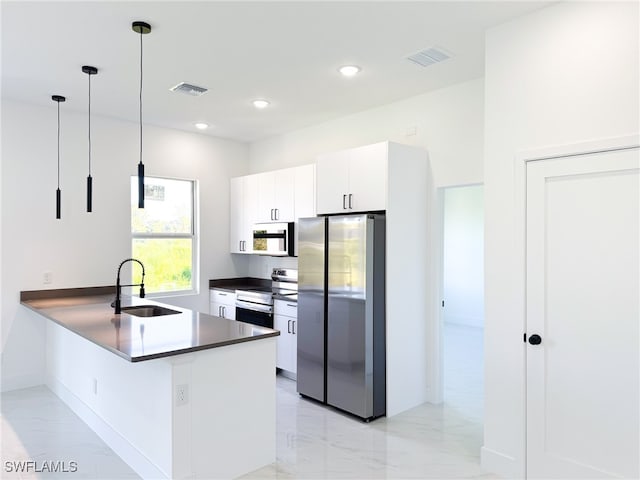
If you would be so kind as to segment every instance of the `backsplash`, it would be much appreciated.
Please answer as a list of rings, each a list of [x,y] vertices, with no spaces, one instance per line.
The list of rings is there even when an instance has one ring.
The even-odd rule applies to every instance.
[[[249,270],[248,275],[249,277],[269,279],[271,278],[271,272],[274,267],[283,268],[298,269],[298,257],[276,257],[255,255],[251,255],[249,262]]]

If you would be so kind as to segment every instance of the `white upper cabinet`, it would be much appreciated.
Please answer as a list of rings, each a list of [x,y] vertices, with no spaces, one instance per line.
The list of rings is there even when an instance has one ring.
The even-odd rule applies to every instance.
[[[230,179],[230,253],[252,253],[253,248],[253,225],[256,220],[258,175],[250,175],[248,176],[232,178]]]
[[[317,214],[346,213],[386,210],[387,205],[387,172],[389,157],[388,141],[375,144],[326,154],[318,157],[316,167],[317,187]]]
[[[309,164],[301,166],[295,168],[295,180],[294,217],[296,221],[300,218],[312,217],[316,216],[315,173],[315,164]]]
[[[289,168],[275,171],[257,174],[258,180],[258,209],[257,222],[290,222],[294,221],[294,194],[295,168]]]
[[[350,150],[349,169],[349,189],[347,203],[348,210],[356,212],[386,210],[386,201],[388,149],[387,141]]]
[[[343,196],[348,192],[349,188],[348,167],[350,154],[347,150],[321,155],[318,157],[316,165],[316,178],[317,214],[340,212],[344,211],[344,206],[347,199]]]
[[[293,222],[302,217],[312,217],[316,215],[315,172],[315,163],[301,166],[240,177],[232,178],[230,182],[230,253],[253,253],[253,227],[255,223],[288,222]]]

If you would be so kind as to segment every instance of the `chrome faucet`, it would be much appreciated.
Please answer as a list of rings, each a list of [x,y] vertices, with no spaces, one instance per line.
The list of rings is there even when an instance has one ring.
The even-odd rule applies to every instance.
[[[121,287],[140,286],[140,291],[139,295],[141,299],[145,297],[144,282],[145,270],[144,266],[141,261],[134,258],[129,258],[122,261],[119,266],[117,271],[116,290],[116,297],[113,305],[115,308],[115,314],[121,314]],[[120,282],[120,274],[122,266],[128,262],[137,262],[142,268],[142,274],[141,283],[137,284],[121,285]]]

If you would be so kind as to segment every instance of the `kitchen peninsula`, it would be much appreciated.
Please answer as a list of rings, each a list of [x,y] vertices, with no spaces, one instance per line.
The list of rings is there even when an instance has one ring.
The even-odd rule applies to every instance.
[[[133,297],[123,299],[123,313],[116,315],[110,304],[114,297],[115,287],[86,288],[21,292],[21,304],[49,320],[46,326],[47,385],[120,456],[143,478],[234,478],[275,461],[275,350],[277,331]],[[138,316],[127,313],[126,306],[147,305],[169,308],[176,313],[157,316]]]

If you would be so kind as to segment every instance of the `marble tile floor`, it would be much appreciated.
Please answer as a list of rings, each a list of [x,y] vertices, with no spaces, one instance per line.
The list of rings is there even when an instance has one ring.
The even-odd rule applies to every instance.
[[[479,454],[482,441],[481,407],[477,401],[480,384],[474,374],[482,371],[482,363],[478,364],[478,346],[481,354],[481,333],[445,326],[445,403],[441,405],[424,404],[390,419],[382,418],[367,424],[335,410],[299,397],[295,389],[295,382],[281,376],[277,377],[277,462],[246,475],[242,479],[423,479],[467,478],[490,479],[499,477],[482,470],[479,464]],[[0,477],[9,479],[56,478],[128,479],[139,477],[46,387],[36,387],[2,394],[1,468]],[[7,472],[5,462],[20,460],[78,462],[77,473],[37,473],[23,474]]]
[[[2,393],[1,399],[0,432],[0,451],[2,463],[0,467],[0,479],[33,479],[37,478],[58,479],[136,479],[140,477],[121,459],[83,422],[55,395],[45,385],[31,388]],[[43,473],[35,472],[33,465],[30,470],[16,471],[20,468],[17,462],[30,460],[36,462],[36,468]],[[47,472],[46,461],[52,469],[59,468],[57,473]],[[70,462],[76,462],[77,471],[73,472],[74,465]]]

